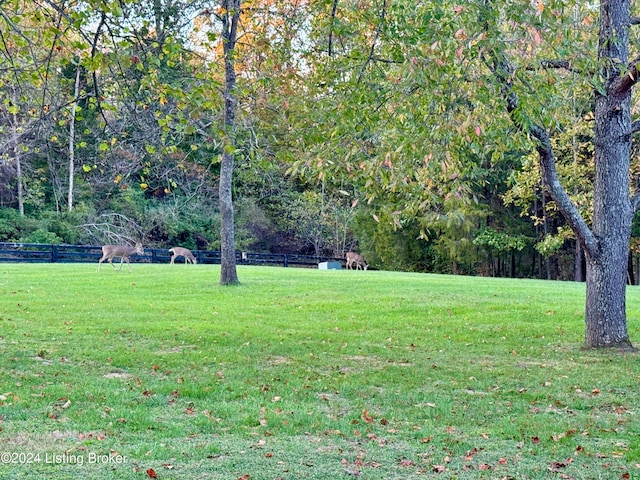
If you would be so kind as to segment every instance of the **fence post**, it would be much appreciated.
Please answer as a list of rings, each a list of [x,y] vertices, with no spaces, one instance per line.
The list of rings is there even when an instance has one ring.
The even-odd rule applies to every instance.
[[[54,263],[58,260],[58,250],[56,245],[51,245],[51,262]]]
[[[286,254],[284,254],[284,267],[288,267],[289,266],[288,263],[288,255]]]

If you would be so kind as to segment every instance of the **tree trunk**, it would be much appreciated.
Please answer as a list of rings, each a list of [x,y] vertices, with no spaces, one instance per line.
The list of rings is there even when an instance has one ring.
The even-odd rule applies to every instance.
[[[240,0],[221,0],[220,4],[224,11],[222,18],[223,24],[223,40],[225,71],[224,113],[224,132],[225,137],[221,165],[219,189],[219,198],[221,214],[221,269],[220,284],[227,285],[239,283],[236,265],[234,230],[234,217],[232,189],[235,143],[235,94],[236,76],[234,59],[237,36],[237,30],[240,14]]]
[[[219,195],[219,202],[221,214],[221,269],[220,284],[224,285],[235,284],[239,283],[236,266],[234,223],[234,210],[232,196],[232,175],[234,159],[233,155],[225,152],[222,156],[222,163],[220,176]]]
[[[580,242],[576,240],[575,254],[574,263],[574,280],[577,282],[585,282],[584,273],[584,257],[582,249]]]
[[[11,141],[13,157],[16,163],[17,200],[18,205],[18,209],[20,216],[24,216],[24,203],[23,180],[21,158],[18,146],[18,119],[16,111],[13,111],[12,116],[12,137]],[[13,107],[17,109],[17,103],[15,99],[15,91],[12,92]]]
[[[585,343],[587,347],[612,347],[631,348],[626,321],[626,272],[633,215],[633,211],[629,194],[629,174],[631,150],[631,88],[619,88],[620,73],[617,63],[627,64],[628,54],[629,3],[624,1],[601,2],[598,56],[604,66],[601,73],[606,88],[596,93],[595,114],[595,160],[594,205],[592,228],[597,243],[593,248],[586,247],[587,263],[587,297],[585,319],[586,328]]]
[[[542,195],[542,203],[543,223],[543,227],[544,237],[546,238],[549,233],[549,223],[546,202],[546,194],[543,190]],[[544,260],[546,272],[546,280],[552,280],[551,265],[551,259],[550,255],[545,255]]]
[[[73,208],[74,177],[75,169],[75,125],[77,105],[79,95],[81,74],[81,66],[78,64],[76,72],[74,95],[74,100],[71,111],[69,133],[69,156],[68,189],[68,196],[67,207],[69,212],[71,212]]]
[[[585,332],[585,346],[589,348],[607,347],[632,348],[627,331],[626,318],[626,304],[625,300],[627,265],[626,261],[627,253],[625,248],[620,245],[606,254],[601,255],[600,259],[592,259],[587,255]]]

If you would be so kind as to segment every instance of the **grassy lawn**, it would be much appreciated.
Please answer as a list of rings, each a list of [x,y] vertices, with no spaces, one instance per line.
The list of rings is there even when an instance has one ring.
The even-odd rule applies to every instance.
[[[219,266],[135,264],[132,272],[117,272],[107,265],[97,274],[95,264],[0,264],[0,453],[0,478],[113,479],[395,479],[434,478],[453,479],[640,478],[640,363],[637,354],[582,351],[584,284],[366,271],[333,271],[239,266],[240,287],[219,287]],[[640,346],[640,288],[631,286],[628,292],[629,329],[633,341]]]

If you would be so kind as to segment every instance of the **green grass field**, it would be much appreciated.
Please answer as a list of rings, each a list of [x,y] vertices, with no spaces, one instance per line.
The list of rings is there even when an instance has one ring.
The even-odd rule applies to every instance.
[[[478,278],[368,271],[330,271],[260,267],[238,267],[241,286],[219,287],[219,266],[135,264],[131,273],[106,266],[97,274],[95,264],[1,264],[0,277],[0,478],[111,479],[395,479],[434,478],[453,479],[640,478],[640,363],[637,354],[582,350],[584,285],[564,282]],[[640,344],[640,288],[630,287],[628,294],[629,331],[635,344]]]

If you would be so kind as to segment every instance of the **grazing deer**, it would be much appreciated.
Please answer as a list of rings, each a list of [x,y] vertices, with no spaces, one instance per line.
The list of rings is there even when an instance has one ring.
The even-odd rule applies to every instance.
[[[354,269],[354,264],[356,269],[360,269],[367,270],[368,266],[363,256],[357,253],[349,251],[346,255],[346,269]]]
[[[114,257],[121,257],[120,267],[118,269],[119,272],[125,259],[131,272],[130,260],[130,256],[134,254],[143,255],[144,251],[141,244],[136,244],[135,248],[123,245],[106,245],[102,246],[102,252],[103,254],[99,261],[98,270],[100,272],[101,264],[105,259],[111,264],[114,269],[116,268],[112,261]]]
[[[178,257],[183,256],[186,265],[189,261],[195,265],[197,261],[194,255],[189,249],[180,247],[174,247],[168,250],[172,253],[170,264],[174,264],[174,260]]]

